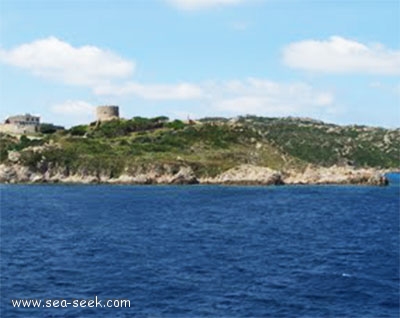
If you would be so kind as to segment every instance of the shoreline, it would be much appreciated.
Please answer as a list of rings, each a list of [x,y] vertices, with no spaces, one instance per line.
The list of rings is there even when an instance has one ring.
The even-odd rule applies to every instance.
[[[162,173],[152,170],[138,174],[122,174],[116,178],[108,175],[81,173],[69,174],[58,171],[48,170],[43,173],[32,171],[28,167],[17,165],[0,165],[0,184],[71,184],[116,185],[214,185],[237,186],[278,186],[337,185],[360,185],[385,186],[389,184],[389,180],[386,174],[396,172],[371,168],[364,168],[358,169],[348,166],[341,166],[321,167],[309,166],[303,171],[290,170],[284,171],[279,171],[264,167],[245,164],[232,168],[214,177],[197,177],[190,166],[183,166],[175,173]]]

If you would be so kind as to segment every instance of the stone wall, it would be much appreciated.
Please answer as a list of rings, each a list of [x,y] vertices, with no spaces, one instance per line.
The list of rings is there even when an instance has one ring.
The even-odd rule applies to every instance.
[[[0,124],[0,132],[4,133],[19,134],[30,134],[37,133],[38,131],[38,126],[36,125],[27,125],[9,124]]]
[[[98,106],[96,109],[97,120],[100,121],[108,121],[114,119],[118,119],[119,117],[119,107],[117,106]]]

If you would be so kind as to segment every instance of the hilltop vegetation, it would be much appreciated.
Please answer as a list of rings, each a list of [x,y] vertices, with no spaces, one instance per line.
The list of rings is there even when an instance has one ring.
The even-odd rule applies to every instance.
[[[288,118],[266,118],[251,116],[250,117],[242,118],[239,121],[258,130],[263,137],[283,151],[303,161],[312,163],[324,166],[328,166],[346,161],[359,166],[364,166],[386,168],[399,167],[400,145],[400,129],[391,130],[380,128],[361,126],[341,126],[330,124],[326,124],[322,122],[308,119]]]
[[[135,117],[129,120],[114,120],[106,123],[75,126],[68,130],[48,131],[39,139],[31,140],[24,136],[19,139],[1,134],[1,144],[0,159],[2,163],[11,164],[9,153],[17,150],[20,154],[19,163],[39,172],[50,168],[67,169],[69,173],[82,172],[93,174],[106,174],[112,177],[117,177],[125,171],[137,171],[155,167],[188,165],[200,176],[214,176],[240,164],[250,164],[267,167],[278,170],[291,169],[303,169],[308,165],[330,166],[334,164],[350,164],[362,167],[399,168],[400,138],[400,129],[392,130],[359,126],[339,126],[306,119],[288,118],[268,118],[249,116],[235,119],[207,118],[188,124],[178,120],[170,121],[165,117],[147,118]]]

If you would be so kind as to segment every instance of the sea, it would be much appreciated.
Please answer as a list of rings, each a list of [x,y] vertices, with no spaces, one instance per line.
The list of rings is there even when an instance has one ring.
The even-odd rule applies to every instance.
[[[0,185],[1,263],[1,317],[399,317],[399,222],[400,174],[389,174],[390,185],[386,187],[365,186],[171,186],[75,185]],[[40,301],[40,307],[24,307],[21,301]]]

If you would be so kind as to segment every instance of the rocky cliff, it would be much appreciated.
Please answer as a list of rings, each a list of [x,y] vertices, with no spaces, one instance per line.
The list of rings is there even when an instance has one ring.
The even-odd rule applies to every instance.
[[[133,173],[125,173],[115,178],[104,175],[91,175],[84,172],[74,174],[70,174],[65,170],[48,170],[43,173],[39,173],[32,171],[27,167],[16,164],[10,165],[0,164],[0,183],[80,183],[84,184],[95,183],[122,184],[211,184],[238,185],[277,185],[324,184],[354,184],[377,185],[387,185],[388,181],[382,172],[375,169],[355,169],[351,167],[332,167],[328,168],[316,167],[308,167],[304,172],[294,171],[280,172],[264,167],[249,165],[241,165],[226,171],[214,177],[198,178],[190,167],[186,166],[181,166],[177,172],[173,174],[172,170],[165,167],[158,169],[155,168],[146,172]]]

